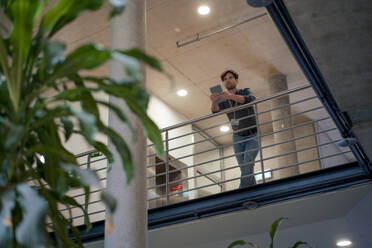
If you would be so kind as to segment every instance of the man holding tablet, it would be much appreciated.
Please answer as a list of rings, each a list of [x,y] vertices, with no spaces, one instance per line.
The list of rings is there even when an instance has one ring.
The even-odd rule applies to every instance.
[[[233,144],[235,155],[241,171],[241,179],[239,188],[241,188],[256,184],[254,173],[254,162],[258,152],[257,129],[257,122],[254,107],[250,106],[227,114],[228,118],[230,121],[233,131]],[[218,85],[210,88],[212,94],[210,97],[212,104],[211,109],[214,114],[222,110],[245,104],[253,101],[257,98],[253,96],[248,88],[239,89],[237,88],[239,75],[234,70],[226,70],[221,75],[221,80],[227,91],[222,91],[222,87]]]

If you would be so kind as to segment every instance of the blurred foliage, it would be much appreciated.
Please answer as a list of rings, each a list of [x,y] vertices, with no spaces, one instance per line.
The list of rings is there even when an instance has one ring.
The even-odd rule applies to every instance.
[[[269,248],[274,248],[274,238],[277,232],[280,225],[283,221],[287,219],[288,218],[281,217],[273,222],[270,229],[270,243]],[[236,240],[229,245],[228,248],[240,247],[244,247],[259,248],[259,245],[249,242],[242,240]],[[290,248],[309,247],[311,248],[311,246],[309,246],[307,242],[300,241],[296,241],[294,245],[289,247]]]
[[[101,187],[95,171],[80,168],[73,152],[66,149],[63,144],[74,135],[79,135],[92,147],[106,156],[109,162],[113,163],[113,155],[106,145],[95,139],[97,133],[104,134],[111,140],[120,156],[122,165],[129,183],[133,176],[133,162],[130,150],[125,140],[113,129],[102,122],[100,117],[99,106],[103,105],[113,111],[123,123],[132,126],[127,117],[118,106],[95,99],[94,94],[104,92],[110,96],[122,99],[142,123],[145,134],[155,145],[157,152],[161,155],[163,147],[159,130],[146,113],[150,95],[140,86],[140,61],[162,72],[160,63],[137,48],[123,51],[107,49],[94,44],[83,44],[69,53],[65,51],[66,45],[54,39],[54,35],[85,12],[96,11],[102,7],[106,0],[60,0],[56,1],[40,0],[0,0],[1,19],[0,28],[0,193],[0,247],[82,247],[79,236],[79,232],[72,224],[72,219],[61,214],[57,207],[63,206],[80,208],[84,212],[88,229],[91,225],[85,207],[67,194],[72,189],[83,189],[88,200],[91,187]],[[122,64],[127,76],[119,81],[106,77],[82,76],[81,71],[93,70],[114,58]],[[125,3],[120,0],[110,0],[111,10],[109,19],[119,14],[125,9]],[[112,196],[103,191],[101,197],[109,211],[114,211],[116,204]],[[48,233],[47,218],[54,232],[53,239]],[[73,107],[73,102],[81,103],[79,109]]]

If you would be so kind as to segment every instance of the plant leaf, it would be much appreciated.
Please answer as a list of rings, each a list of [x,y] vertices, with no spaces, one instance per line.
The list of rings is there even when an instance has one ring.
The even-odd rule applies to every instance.
[[[302,245],[308,245],[308,243],[306,242],[301,241],[297,241],[292,247],[289,248],[297,248],[301,246]]]
[[[107,145],[101,142],[97,141],[93,144],[94,148],[103,153],[107,159],[109,163],[112,163],[114,160],[113,154],[108,150]]]
[[[271,239],[270,248],[273,248],[275,233],[276,235],[277,230],[280,225],[284,220],[289,219],[287,218],[282,217],[280,218],[273,222],[273,223],[270,230],[270,237]]]
[[[88,230],[92,227],[89,216],[85,208],[72,197],[68,196],[64,196],[61,200],[62,202],[67,204],[73,206],[77,207],[83,211],[85,218],[85,219],[87,222],[87,228]]]
[[[20,184],[22,185],[17,185],[17,191],[20,195],[18,201],[23,211],[23,216],[22,220],[19,224],[16,229],[16,237],[18,242],[25,247],[44,247],[46,243],[44,228],[44,223],[47,209],[47,205],[44,199],[33,189],[29,185],[25,184]]]
[[[120,53],[137,59],[144,62],[145,63],[151,67],[159,71],[163,71],[162,65],[161,64],[158,60],[153,57],[148,55],[141,50],[136,48],[132,49],[119,51]]]
[[[110,213],[114,213],[116,209],[117,205],[117,201],[116,200],[111,194],[106,191],[102,191],[101,194],[101,198],[109,212]]]
[[[54,72],[45,79],[47,84],[55,81],[56,79],[61,78],[72,75],[83,69],[93,69],[99,66],[108,61],[111,57],[111,52],[102,48],[102,47],[92,44],[86,44],[79,47],[69,54],[63,63],[58,64],[55,68]]]
[[[97,130],[96,126],[96,122],[97,120],[95,116],[89,113],[85,112],[75,112],[75,116],[78,118],[80,126],[82,132],[81,133],[89,143],[94,143],[94,137]]]
[[[239,240],[232,242],[228,247],[228,248],[232,248],[238,246],[242,246],[246,244],[247,243],[243,240]]]
[[[51,41],[47,42],[44,48],[44,58],[46,65],[47,63],[47,68],[53,66],[57,64],[63,60],[62,57],[66,47],[65,44],[57,41]]]
[[[142,80],[140,63],[134,58],[119,52],[114,51],[112,55],[113,59],[114,59],[124,65],[124,68],[128,75],[129,76],[135,81],[138,82]]]
[[[73,131],[73,124],[71,120],[67,117],[63,117],[62,116],[61,121],[63,125],[64,129],[65,142],[67,142],[71,136],[71,135]]]
[[[51,31],[48,37],[50,37],[57,32],[63,27],[67,24],[74,20],[81,12],[88,10],[97,10],[102,6],[105,1],[103,0],[59,0],[56,4],[47,11],[44,16],[41,23],[41,29],[43,32],[47,32]]]
[[[115,146],[120,156],[122,162],[122,166],[126,174],[127,182],[128,183],[130,182],[133,177],[133,162],[131,153],[129,148],[127,144],[119,134],[111,128],[104,126],[100,121],[98,125],[99,126],[99,130],[108,136]]]
[[[102,188],[99,179],[97,175],[93,170],[87,169],[82,169],[79,167],[75,165],[71,164],[62,164],[62,168],[67,172],[76,174],[76,175],[81,181],[84,185],[89,186],[94,186],[98,188]]]
[[[111,8],[112,6],[110,13],[110,19],[116,16],[121,14],[124,10],[126,6],[126,5],[125,1],[121,0],[110,0]]]

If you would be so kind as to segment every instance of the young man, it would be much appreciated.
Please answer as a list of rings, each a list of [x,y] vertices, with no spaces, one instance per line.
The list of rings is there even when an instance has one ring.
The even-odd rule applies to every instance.
[[[255,111],[253,105],[227,114],[233,130],[233,145],[236,158],[241,170],[241,175],[240,188],[241,188],[256,184],[255,178],[252,174],[254,173],[254,162],[258,152],[258,142],[256,137],[257,131]],[[215,113],[225,109],[230,108],[251,102],[255,100],[255,97],[250,92],[249,88],[237,89],[239,75],[232,70],[226,70],[221,75],[221,80],[227,91],[225,91],[220,94],[215,93],[210,96],[212,103],[211,109],[213,113]],[[217,99],[221,98],[225,100],[224,101],[217,103]]]

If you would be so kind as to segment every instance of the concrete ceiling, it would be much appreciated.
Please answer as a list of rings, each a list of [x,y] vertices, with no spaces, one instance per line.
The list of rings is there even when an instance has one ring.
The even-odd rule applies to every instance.
[[[178,112],[183,114],[187,119],[193,119],[210,113],[209,87],[220,83],[219,75],[226,69],[231,68],[237,71],[240,75],[240,87],[249,87],[258,98],[270,95],[270,91],[266,82],[269,76],[275,73],[287,74],[288,88],[306,84],[306,80],[271,19],[268,15],[230,29],[180,48],[176,46],[176,41],[183,42],[194,38],[197,33],[203,35],[256,16],[266,12],[263,8],[250,8],[244,0],[180,0],[176,1],[168,0],[147,0],[147,51],[160,59],[166,71],[173,75],[173,80],[169,80],[163,75],[152,70],[147,70],[147,86],[150,91]],[[211,11],[208,16],[200,16],[197,12],[197,7],[202,4],[210,5]],[[201,127],[206,127],[210,124],[224,121],[226,117],[222,116],[217,120],[197,124]],[[177,96],[176,91],[181,88],[188,89],[189,95],[182,98]],[[261,116],[262,121],[270,119],[270,115]],[[259,108],[264,109],[268,107],[263,104]],[[218,135],[217,129],[216,133],[208,132],[212,135]]]
[[[330,89],[342,111],[346,111],[352,119],[354,125],[353,129],[370,159],[372,159],[372,97],[371,99],[372,88],[372,1],[368,0],[330,0],[326,1],[318,0],[284,0],[285,3],[295,23],[321,71]]]

